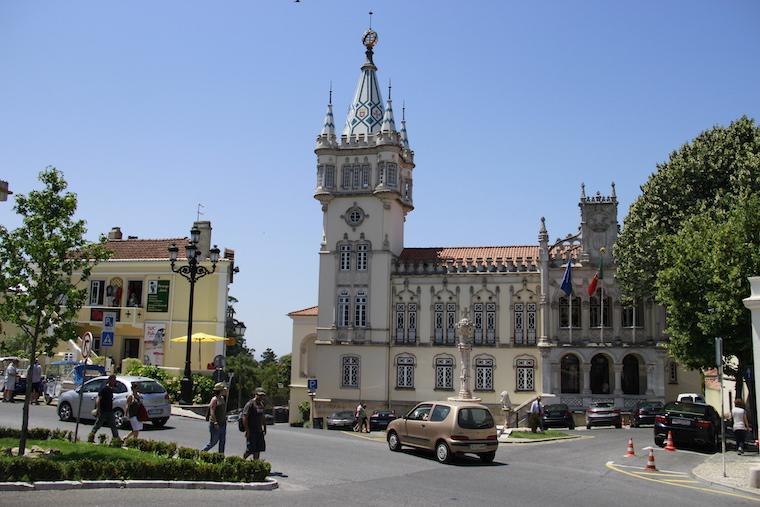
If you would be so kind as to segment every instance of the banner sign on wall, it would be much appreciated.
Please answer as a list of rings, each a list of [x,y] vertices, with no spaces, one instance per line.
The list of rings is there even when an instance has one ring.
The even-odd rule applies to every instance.
[[[149,312],[167,312],[169,305],[169,298],[170,280],[149,280],[148,283],[147,302],[147,306],[146,310]]]
[[[162,366],[164,354],[164,344],[166,329],[166,322],[145,322],[144,347],[144,354],[143,361],[144,365]]]

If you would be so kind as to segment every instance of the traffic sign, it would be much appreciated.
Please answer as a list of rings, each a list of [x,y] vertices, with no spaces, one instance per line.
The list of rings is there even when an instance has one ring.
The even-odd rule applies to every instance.
[[[101,334],[101,341],[100,343],[101,347],[112,347],[114,343],[114,332],[110,331],[103,331]]]
[[[91,352],[91,348],[92,336],[90,332],[86,332],[82,338],[82,343],[81,354],[83,359],[87,359]]]
[[[316,392],[318,387],[318,382],[317,378],[309,378],[307,381],[307,385],[308,391],[312,392]]]

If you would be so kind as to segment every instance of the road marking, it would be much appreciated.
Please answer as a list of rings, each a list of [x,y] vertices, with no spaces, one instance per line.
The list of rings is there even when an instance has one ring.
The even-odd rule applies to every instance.
[[[624,470],[618,465],[611,461],[606,463],[606,467],[611,470],[633,477],[640,479],[681,488],[685,488],[703,492],[739,498],[760,502],[760,497],[749,496],[711,488],[692,486],[692,485],[676,482],[675,479],[668,480],[651,477],[654,475],[663,475],[661,474],[646,473],[645,469],[638,469],[642,472],[635,473]],[[681,471],[674,474],[683,474]]]
[[[607,463],[613,464],[617,467],[630,468],[635,469],[640,471],[643,470],[641,467],[628,465],[618,464],[615,463],[611,461]],[[659,472],[663,472],[678,475],[684,475],[684,476],[688,475],[687,473],[675,471],[666,470],[658,469]]]
[[[696,484],[700,482],[697,481],[692,479],[682,479],[684,480],[676,479],[668,479],[664,481],[670,483],[692,483]]]
[[[341,433],[348,435],[350,435],[357,438],[361,438],[367,440],[375,442],[381,442],[381,443],[385,441],[385,438],[380,439],[366,436],[361,434],[357,434],[357,432],[349,431],[345,430],[341,430]]]

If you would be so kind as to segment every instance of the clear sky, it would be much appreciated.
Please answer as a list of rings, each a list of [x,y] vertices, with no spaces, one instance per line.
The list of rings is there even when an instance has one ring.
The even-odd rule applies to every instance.
[[[395,112],[406,101],[409,137],[415,153],[415,210],[406,218],[406,246],[474,246],[536,243],[540,216],[545,216],[551,239],[577,231],[579,184],[585,181],[588,191],[608,193],[611,180],[617,183],[620,223],[647,176],[678,147],[714,124],[725,125],[743,114],[760,119],[760,1],[597,1],[487,2],[324,0],[106,2],[0,1],[0,175],[20,194],[39,186],[35,175],[48,164],[59,167],[80,199],[79,216],[87,221],[91,240],[115,226],[144,239],[187,235],[200,202],[213,226],[213,242],[235,250],[240,272],[230,290],[240,301],[237,315],[248,324],[247,342],[259,353],[269,346],[279,354],[290,352],[291,322],[285,313],[316,304],[321,211],[312,195],[315,184],[314,140],[321,128],[329,87],[333,83],[336,127],[340,133],[364,57],[360,40],[372,8],[380,41],[374,54],[382,84],[392,78]],[[0,203],[0,224],[18,226],[10,203]]]

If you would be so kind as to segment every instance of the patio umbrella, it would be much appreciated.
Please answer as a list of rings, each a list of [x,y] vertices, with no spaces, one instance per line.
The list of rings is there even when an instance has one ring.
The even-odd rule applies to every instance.
[[[226,341],[226,338],[218,336],[200,332],[196,333],[193,333],[191,339],[193,343],[212,343]],[[182,337],[173,338],[169,341],[177,343],[187,343],[187,336],[180,336]],[[201,361],[201,352],[200,347],[198,347],[199,363],[199,368],[202,368]]]

